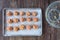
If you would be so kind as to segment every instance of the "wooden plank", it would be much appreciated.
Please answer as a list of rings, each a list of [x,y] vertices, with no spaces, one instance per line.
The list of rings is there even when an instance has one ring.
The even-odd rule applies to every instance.
[[[56,28],[51,27],[51,40],[57,40],[57,33],[55,32],[57,32]]]
[[[37,40],[37,37],[34,37],[30,36],[32,37],[27,36],[27,37],[22,38],[25,40]]]
[[[2,36],[2,14],[0,10],[0,20],[1,18],[0,23],[0,36]]]
[[[58,29],[57,30],[56,34],[57,32],[57,37],[56,35],[57,39],[58,40],[60,40],[60,28]]]
[[[2,19],[1,21],[2,17],[2,11],[1,13],[2,7],[2,0],[0,0],[0,36],[3,36],[2,35]],[[2,38],[3,37],[1,37],[1,38]]]
[[[0,1],[0,13],[2,9],[2,7],[3,1],[1,0]]]
[[[50,28],[48,24],[45,19],[45,12],[48,5],[48,2],[50,1],[47,0],[45,1],[44,2],[44,8],[43,19],[44,23],[42,24],[44,25],[43,28],[44,26],[43,31],[44,29],[43,33],[44,37],[43,35],[43,40],[50,40],[51,36],[50,38]]]
[[[3,36],[0,36],[0,40],[3,40]]]
[[[24,0],[18,0],[18,8],[24,8]]]
[[[37,37],[37,40],[44,40],[44,35],[40,35],[42,36]]]
[[[14,36],[16,37],[12,36],[10,37],[4,37],[4,40],[23,40],[23,37]]]
[[[16,40],[23,40],[23,37],[16,36],[15,39]]]
[[[21,2],[22,1],[18,0],[17,4],[18,2],[17,6],[18,4],[18,8],[20,8]]]
[[[9,40],[15,40],[15,37],[9,37]]]
[[[3,37],[3,40],[9,40],[9,37]]]

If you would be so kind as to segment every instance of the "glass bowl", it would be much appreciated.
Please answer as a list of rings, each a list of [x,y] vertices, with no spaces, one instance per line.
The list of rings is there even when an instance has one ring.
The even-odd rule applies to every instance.
[[[58,28],[60,28],[60,1],[56,1],[52,3],[47,7],[45,14],[46,19],[49,24],[53,27]]]

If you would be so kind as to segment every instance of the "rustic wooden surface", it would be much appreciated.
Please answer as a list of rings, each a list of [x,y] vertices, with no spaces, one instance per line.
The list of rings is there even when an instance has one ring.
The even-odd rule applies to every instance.
[[[60,29],[58,29],[48,26],[50,25],[46,22],[45,17],[45,11],[48,5],[53,2],[57,0],[12,0],[13,2],[16,1],[17,6],[16,4],[16,6],[10,4],[10,0],[0,0],[0,40],[60,40]],[[23,36],[21,37],[16,36],[18,37],[6,37],[2,36],[2,9],[5,8],[10,8],[8,7],[13,8],[41,8],[42,10],[42,14],[43,18],[42,16],[43,20],[43,35],[39,37],[36,36],[35,38],[34,36],[28,37],[30,36],[24,37]]]

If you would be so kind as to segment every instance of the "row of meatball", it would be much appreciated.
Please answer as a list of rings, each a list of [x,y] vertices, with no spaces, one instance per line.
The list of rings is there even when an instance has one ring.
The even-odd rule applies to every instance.
[[[24,26],[26,25],[20,25],[19,27],[15,26],[16,27],[9,26],[5,29],[8,31],[10,31],[14,30],[15,31],[27,29],[27,30],[31,30],[32,28],[36,30],[37,28],[38,30],[38,25],[34,24],[33,26],[29,25]]]
[[[29,15],[37,16],[37,12],[28,12],[30,11],[26,12],[20,11],[21,12],[15,11],[14,13],[10,11],[7,13],[7,16],[12,16],[13,15],[18,16],[18,15],[22,16],[26,14],[26,16],[31,16]]]
[[[38,18],[22,18],[24,17],[20,18],[20,20],[18,18],[10,19],[7,20],[7,23],[14,23],[12,22],[16,23],[20,21],[20,22],[25,22],[23,21],[32,22],[30,21],[38,22]]]

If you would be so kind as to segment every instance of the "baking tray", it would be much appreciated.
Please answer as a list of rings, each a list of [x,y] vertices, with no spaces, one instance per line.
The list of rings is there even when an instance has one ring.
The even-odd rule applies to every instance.
[[[2,13],[3,19],[3,24],[2,22],[3,26],[3,36],[41,36],[42,34],[42,12],[41,8],[15,8],[17,9],[13,8],[4,8],[3,11],[3,15]],[[13,12],[17,10],[18,11],[24,11],[24,12],[28,11],[33,12],[34,11],[38,12],[38,16],[35,16],[39,18],[39,21],[35,23],[34,22],[30,22],[31,26],[32,24],[36,24],[40,27],[36,30],[33,29],[29,30],[21,30],[17,32],[12,31],[10,32],[6,31],[5,28],[6,27],[10,24],[7,24],[6,22],[7,18],[11,18],[12,17],[7,17],[6,15],[7,11],[12,11]],[[12,26],[17,26],[19,24],[14,25],[13,23]],[[27,24],[29,23],[24,22],[24,24],[28,25]],[[12,18],[14,18],[13,15]],[[18,18],[17,16],[16,18]]]

